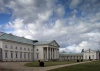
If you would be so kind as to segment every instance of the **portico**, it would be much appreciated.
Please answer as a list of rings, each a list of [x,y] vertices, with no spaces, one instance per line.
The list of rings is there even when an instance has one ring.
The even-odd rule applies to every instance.
[[[37,49],[42,51],[40,53],[39,51],[39,56],[38,60],[46,60],[44,61],[53,60],[59,59],[59,46],[55,40],[54,41],[48,42],[41,42],[43,43],[37,42],[38,43],[34,45],[38,46],[35,48],[39,48]],[[40,45],[41,45],[41,46],[40,47]],[[35,58],[36,58],[36,57],[35,56]]]
[[[43,47],[44,57],[45,61],[46,60],[59,59],[59,58],[58,54],[59,50],[58,48],[48,47]]]

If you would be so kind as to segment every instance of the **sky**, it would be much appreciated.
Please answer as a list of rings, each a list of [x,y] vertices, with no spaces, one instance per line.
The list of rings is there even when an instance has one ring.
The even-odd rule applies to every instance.
[[[64,51],[68,53],[71,52],[81,52],[82,49],[86,50],[90,48],[91,49],[96,50],[100,50],[100,0],[0,0],[0,31],[3,32],[8,33],[12,33],[13,35],[22,36],[26,38],[35,40],[44,41],[56,40],[60,46],[60,52],[64,52]]]

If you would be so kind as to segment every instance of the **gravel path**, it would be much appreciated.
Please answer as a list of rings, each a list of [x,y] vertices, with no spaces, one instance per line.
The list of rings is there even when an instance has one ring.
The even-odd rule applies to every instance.
[[[74,63],[61,65],[47,67],[27,67],[23,65],[26,63],[28,62],[0,62],[0,71],[45,71],[57,68],[68,66],[80,64],[85,63],[91,62],[92,61],[88,61],[84,62]]]

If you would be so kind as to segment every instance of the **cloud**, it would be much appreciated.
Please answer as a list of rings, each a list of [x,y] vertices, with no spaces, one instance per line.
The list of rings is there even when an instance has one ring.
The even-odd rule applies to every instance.
[[[71,0],[70,7],[72,8],[76,8],[76,5],[77,7],[80,2],[80,0]]]
[[[89,48],[94,49],[99,49],[100,27],[100,6],[100,1],[98,0],[86,0],[82,1],[78,0],[72,0],[64,2],[58,2],[58,0],[25,0],[27,1],[21,0],[10,0],[4,1],[6,0],[0,0],[0,12],[5,13],[12,13],[11,21],[8,22],[5,26],[5,30],[7,33],[11,33],[11,31],[14,35],[23,36],[30,39],[35,39],[44,41],[47,40],[53,40],[55,39],[59,44],[61,46],[60,51],[66,50],[64,51],[68,52],[79,52],[83,49],[85,49],[85,50]]]

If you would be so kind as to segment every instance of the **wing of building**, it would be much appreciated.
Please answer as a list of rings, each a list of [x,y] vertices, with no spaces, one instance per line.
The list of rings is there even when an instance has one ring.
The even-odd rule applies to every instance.
[[[59,47],[60,47],[56,41],[55,40],[51,41],[41,41],[41,42],[39,41],[27,39],[23,37],[19,37],[14,35],[1,32],[0,33],[0,61],[28,61],[41,60],[45,60],[49,61],[47,60],[59,59]]]
[[[83,59],[87,60],[90,59],[100,59],[100,51],[98,50],[96,50],[98,51],[89,49],[85,51],[84,51],[83,55]]]
[[[60,56],[59,59],[61,61],[66,60],[70,61],[68,60],[77,60],[81,59],[79,60],[83,59],[83,53],[62,53],[58,56]]]
[[[85,51],[83,51],[80,53],[60,53],[59,57],[60,55],[59,59],[62,60],[82,60],[80,59],[89,60],[99,60],[100,58],[100,51],[98,50],[96,50],[98,51],[89,49]]]

